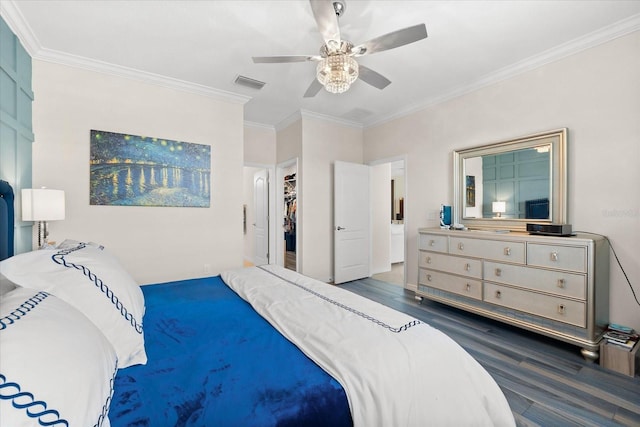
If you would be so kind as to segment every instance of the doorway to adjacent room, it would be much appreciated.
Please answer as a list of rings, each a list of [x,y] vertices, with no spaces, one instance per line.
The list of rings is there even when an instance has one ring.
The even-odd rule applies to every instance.
[[[405,233],[406,211],[406,184],[405,159],[403,158],[384,159],[371,164],[374,177],[372,187],[373,201],[375,208],[374,216],[379,217],[378,224],[373,230],[372,253],[375,254],[372,264],[372,278],[404,287],[406,283],[405,274],[405,250],[406,244]]]

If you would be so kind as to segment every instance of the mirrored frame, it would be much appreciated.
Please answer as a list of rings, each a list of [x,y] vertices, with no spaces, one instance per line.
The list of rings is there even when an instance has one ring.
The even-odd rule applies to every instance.
[[[453,151],[454,171],[454,191],[453,220],[454,224],[460,224],[470,229],[500,229],[516,231],[525,231],[527,223],[546,224],[544,223],[565,224],[567,220],[567,128],[563,128],[555,130],[539,133],[505,141]],[[549,146],[549,218],[535,218],[537,219],[504,217],[478,218],[465,217],[464,213],[469,195],[468,190],[467,174],[465,170],[465,160],[476,157],[502,155],[521,150],[543,147]],[[476,186],[483,183],[475,183]]]

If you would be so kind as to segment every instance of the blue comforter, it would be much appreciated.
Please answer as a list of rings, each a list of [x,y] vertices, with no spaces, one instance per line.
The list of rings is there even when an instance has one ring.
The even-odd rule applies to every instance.
[[[146,314],[144,318],[145,340],[148,363],[120,370],[117,374],[109,417],[113,427],[126,426],[279,426],[352,425],[347,398],[340,385],[280,334],[217,277],[196,279],[142,287],[146,304]]]

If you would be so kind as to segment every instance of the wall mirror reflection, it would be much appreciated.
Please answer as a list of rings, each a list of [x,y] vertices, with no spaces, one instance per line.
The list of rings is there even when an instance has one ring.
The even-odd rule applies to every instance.
[[[454,151],[454,216],[455,222],[471,228],[500,228],[515,230],[525,230],[527,222],[546,223],[566,223],[566,128],[507,141]]]

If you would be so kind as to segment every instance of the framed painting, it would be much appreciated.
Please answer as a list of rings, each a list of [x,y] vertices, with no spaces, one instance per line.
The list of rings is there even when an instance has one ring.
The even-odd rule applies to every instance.
[[[475,207],[475,176],[471,175],[467,175],[466,178],[466,206],[469,207]]]
[[[90,140],[90,205],[189,207],[209,207],[211,190],[211,147],[207,145],[197,144],[152,137],[116,133],[91,129]]]

